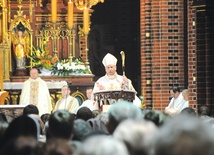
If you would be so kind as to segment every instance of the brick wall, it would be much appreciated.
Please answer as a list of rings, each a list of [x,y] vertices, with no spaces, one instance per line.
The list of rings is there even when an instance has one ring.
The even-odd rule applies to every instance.
[[[140,6],[141,8],[140,15],[141,25],[140,23],[141,43],[141,81],[142,91],[144,96],[144,100],[146,105],[151,106],[158,110],[164,110],[167,105],[168,105],[170,96],[169,91],[170,86],[176,85],[183,89],[185,88],[184,51],[184,5],[183,1],[179,0],[141,0]]]
[[[188,24],[188,61],[188,80],[189,100],[189,104],[191,108],[197,109],[197,91],[196,87],[197,75],[197,61],[196,52],[197,54],[196,45],[196,11],[192,6],[192,1],[188,1],[187,3],[188,3]]]

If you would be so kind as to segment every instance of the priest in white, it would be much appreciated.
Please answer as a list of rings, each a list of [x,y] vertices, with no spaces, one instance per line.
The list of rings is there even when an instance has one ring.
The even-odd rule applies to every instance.
[[[170,92],[172,99],[171,99],[169,104],[165,109],[165,111],[166,113],[172,109],[176,111],[178,113],[180,113],[184,108],[189,107],[189,104],[188,103],[184,98],[181,92],[180,93],[180,88],[176,86],[175,86],[171,88],[170,87]]]
[[[55,106],[54,111],[61,110],[67,110],[71,113],[77,114],[76,113],[78,109],[79,105],[79,104],[78,100],[74,97],[70,95],[70,88],[66,85],[62,87],[61,90],[62,95],[62,99],[58,100]]]
[[[106,74],[106,75],[98,79],[95,84],[93,90],[93,94],[100,91],[105,90],[128,90],[135,91],[135,90],[130,79],[129,79],[124,75],[122,76],[117,74],[117,68],[116,63],[117,65],[117,61],[116,57],[109,53],[103,58],[102,62],[105,68]],[[141,105],[141,100],[136,96],[135,95],[135,99],[133,102],[136,106],[140,107]]]
[[[25,105],[32,104],[38,107],[39,113],[40,116],[47,113],[51,114],[52,108],[51,99],[48,87],[47,86],[46,82],[39,77],[38,70],[35,68],[34,68],[30,70],[30,75],[29,79],[24,82],[20,98],[19,104],[21,105]]]

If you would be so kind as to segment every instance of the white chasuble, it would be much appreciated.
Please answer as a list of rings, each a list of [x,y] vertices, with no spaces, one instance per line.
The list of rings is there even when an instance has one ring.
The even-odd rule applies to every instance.
[[[43,114],[47,113],[51,113],[52,109],[51,99],[48,87],[47,86],[46,82],[39,77],[36,79],[34,79],[30,78],[24,82],[20,98],[20,100],[19,104],[24,105],[32,104],[36,105],[39,111],[39,115],[41,116]]]

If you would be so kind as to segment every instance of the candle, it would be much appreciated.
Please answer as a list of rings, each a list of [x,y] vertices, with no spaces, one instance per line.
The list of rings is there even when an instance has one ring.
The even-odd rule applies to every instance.
[[[52,18],[52,22],[54,22],[55,23],[57,19],[57,0],[51,0],[51,4]]]
[[[68,2],[68,28],[72,28],[73,26],[73,2],[71,2],[71,0]]]
[[[85,7],[84,9],[83,16],[83,29],[85,34],[88,34],[89,30],[89,12],[88,8]]]

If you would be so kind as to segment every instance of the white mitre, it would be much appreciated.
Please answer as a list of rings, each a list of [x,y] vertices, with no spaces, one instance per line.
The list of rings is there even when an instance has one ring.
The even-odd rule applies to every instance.
[[[117,64],[117,60],[116,57],[109,53],[107,53],[103,59],[102,62],[105,67],[109,65],[116,65]]]

